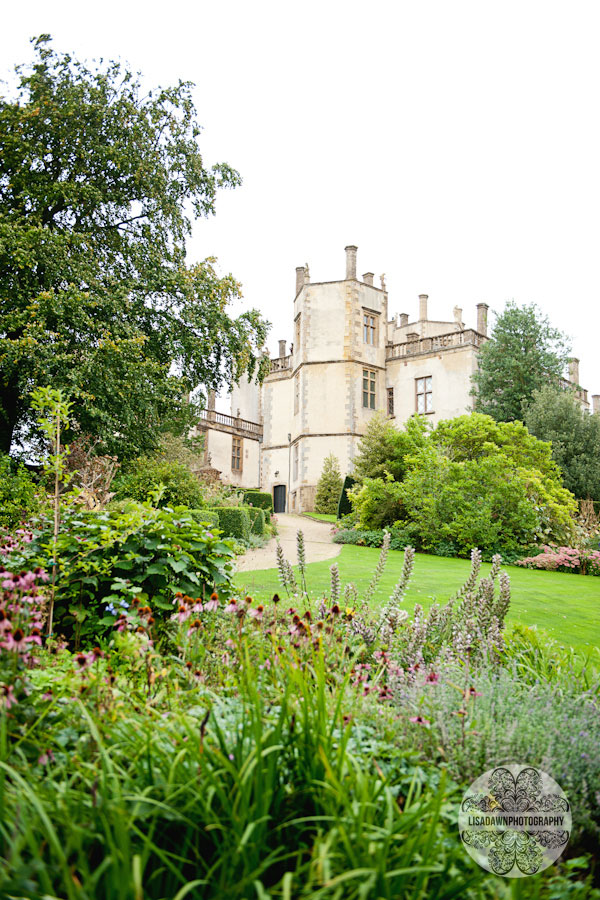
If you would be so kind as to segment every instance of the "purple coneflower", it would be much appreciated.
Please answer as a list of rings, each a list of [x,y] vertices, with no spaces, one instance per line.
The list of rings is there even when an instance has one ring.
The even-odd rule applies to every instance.
[[[14,632],[6,634],[3,645],[6,649],[15,650],[20,653],[26,652],[27,648],[27,640],[24,632],[22,628],[17,628]]]
[[[409,722],[425,726],[426,727],[430,727],[430,721],[420,715],[415,716],[409,718]]]
[[[14,705],[18,704],[18,701],[14,693],[14,687],[11,685],[0,683],[0,707],[4,707],[8,710]]]

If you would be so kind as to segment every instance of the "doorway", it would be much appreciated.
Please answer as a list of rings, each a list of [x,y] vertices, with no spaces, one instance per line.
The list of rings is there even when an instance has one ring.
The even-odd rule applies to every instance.
[[[285,513],[286,509],[286,485],[276,485],[274,488],[274,513]]]

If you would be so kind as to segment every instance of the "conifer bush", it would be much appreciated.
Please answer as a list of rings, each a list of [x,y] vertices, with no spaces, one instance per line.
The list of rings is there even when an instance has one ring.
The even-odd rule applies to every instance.
[[[329,514],[336,514],[340,495],[342,488],[343,482],[339,466],[339,461],[335,455],[331,454],[325,458],[322,473],[317,486],[314,511],[318,513]]]

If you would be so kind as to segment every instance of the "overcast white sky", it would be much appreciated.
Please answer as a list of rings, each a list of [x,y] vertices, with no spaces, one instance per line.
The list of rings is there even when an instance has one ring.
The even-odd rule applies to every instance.
[[[296,266],[309,262],[312,281],[344,278],[344,245],[358,244],[358,272],[386,273],[391,312],[417,313],[417,294],[428,293],[430,318],[451,318],[454,304],[463,307],[466,324],[475,326],[475,304],[483,300],[499,312],[507,299],[537,303],[573,341],[573,351],[581,360],[581,382],[592,393],[600,393],[600,129],[599,124],[600,6],[596,0],[501,0],[398,0],[394,2],[221,0],[194,2],[33,0],[4,6],[0,36],[1,73],[31,56],[29,37],[51,32],[56,49],[71,50],[80,58],[120,58],[142,73],[147,84],[167,85],[181,78],[193,81],[206,163],[227,160],[243,174],[243,187],[220,196],[216,219],[198,222],[190,248],[190,257],[218,256],[222,271],[231,271],[243,284],[246,305],[258,307],[273,324],[268,347],[275,356],[279,337],[290,340]]]

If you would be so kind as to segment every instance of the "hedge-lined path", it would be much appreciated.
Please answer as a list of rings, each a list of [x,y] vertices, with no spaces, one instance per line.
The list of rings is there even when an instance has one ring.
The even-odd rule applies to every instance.
[[[248,551],[242,556],[237,558],[237,572],[276,568],[276,550],[277,542],[281,543],[285,555],[292,565],[297,565],[297,553],[296,536],[298,529],[304,533],[306,562],[310,563],[335,557],[341,552],[341,545],[332,543],[331,524],[316,521],[299,515],[278,513],[276,517],[279,534],[276,538],[272,538],[265,547]]]

